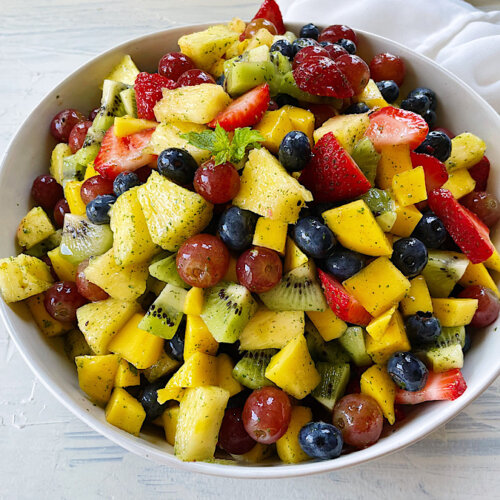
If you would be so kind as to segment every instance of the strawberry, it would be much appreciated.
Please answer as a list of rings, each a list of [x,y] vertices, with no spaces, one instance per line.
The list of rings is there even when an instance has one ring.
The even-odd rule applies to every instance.
[[[321,96],[328,96],[342,99],[354,96],[354,90],[345,76],[337,66],[335,62],[328,57],[322,56],[309,56],[306,60],[299,64],[293,71],[293,76],[298,87],[302,90],[311,94]]]
[[[495,249],[489,238],[489,230],[475,215],[457,201],[449,190],[441,188],[433,190],[429,195],[428,200],[429,207],[442,221],[446,229],[456,244],[474,265],[488,259],[493,253]]]
[[[356,299],[350,295],[338,281],[332,276],[318,269],[319,276],[328,305],[339,318],[349,323],[365,326],[369,323],[372,317]]]
[[[292,68],[294,69],[301,64],[306,61],[310,59],[311,57],[322,56],[330,58],[329,53],[322,47],[318,45],[310,45],[312,46],[307,46],[299,50],[295,56],[293,60]]]
[[[353,199],[370,190],[371,184],[347,152],[341,146],[332,132],[331,132],[326,134],[318,141],[313,150],[313,156],[302,172],[299,181],[312,192],[315,202],[334,202]]]
[[[425,154],[411,152],[410,155],[413,168],[420,166],[422,166],[424,171],[427,193],[429,193],[433,190],[441,187],[448,179],[448,174],[445,165],[435,157]]]
[[[94,162],[94,169],[104,177],[113,180],[120,173],[126,171],[133,171],[149,164],[152,160],[154,155],[143,153],[143,149],[149,144],[154,129],[144,130],[125,137],[116,137],[113,126],[106,133],[104,137],[98,154]]]
[[[470,168],[469,169],[469,173],[476,182],[475,191],[486,191],[490,170],[490,163],[487,157],[483,156],[481,160]]]
[[[391,106],[387,106],[375,112],[370,115],[370,124],[365,134],[372,142],[377,150],[384,146],[389,146],[403,144],[408,144],[413,151],[425,138],[428,132],[429,128],[424,119],[418,114],[402,109],[395,108]]]
[[[214,128],[218,124],[227,131],[232,131],[240,127],[247,127],[252,126],[260,121],[270,102],[269,85],[264,83],[244,94],[235,100],[224,110],[219,113],[207,126]]]
[[[172,80],[161,75],[142,72],[137,75],[134,86],[136,97],[138,119],[139,118],[150,120],[155,120],[154,109],[155,104],[162,98],[162,88],[175,89],[177,84]]]
[[[429,372],[428,378],[426,384],[422,390],[414,392],[398,389],[396,391],[395,404],[417,404],[428,401],[444,400],[448,400],[452,401],[456,399],[464,393],[467,387],[466,383],[459,369],[454,369],[446,372],[440,373]]]
[[[286,32],[282,16],[279,6],[274,0],[264,0],[257,13],[252,19],[252,21],[259,18],[263,18],[273,23],[277,30],[278,35],[282,35]]]

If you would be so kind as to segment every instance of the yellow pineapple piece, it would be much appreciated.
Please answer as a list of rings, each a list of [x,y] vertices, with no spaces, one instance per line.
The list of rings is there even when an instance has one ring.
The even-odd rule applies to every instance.
[[[427,194],[425,182],[425,176],[423,167],[419,166],[417,167],[400,173],[395,175],[392,180],[392,190],[401,206],[405,207],[423,201],[427,199]]]
[[[130,116],[124,116],[120,117],[115,117],[114,123],[113,132],[116,137],[125,137],[135,133],[150,129],[155,128],[159,125],[157,122],[151,120],[141,119]]]
[[[324,341],[329,341],[338,338],[346,331],[347,325],[344,321],[337,317],[333,311],[328,307],[326,310],[321,312],[317,311],[309,311],[306,313],[319,332]]]
[[[361,393],[372,397],[377,402],[389,424],[393,425],[395,422],[394,403],[396,390],[396,386],[384,366],[374,365],[366,370],[362,375],[360,381],[361,389]]]
[[[484,262],[484,264],[488,269],[495,270],[495,271],[500,272],[500,256],[497,251],[498,250],[494,250],[493,254]]]
[[[100,175],[94,168],[94,166],[93,162],[92,162],[88,164],[86,170],[85,169],[84,181],[88,179],[89,178]]]
[[[448,189],[453,195],[457,199],[458,199],[474,191],[475,186],[476,182],[472,177],[467,169],[463,168],[449,172],[449,178],[442,187],[444,189]]]
[[[483,263],[475,264],[469,263],[464,274],[458,283],[463,286],[466,287],[473,285],[479,285],[484,286],[490,289],[500,298],[500,293],[498,288],[495,282]]]
[[[222,388],[228,391],[231,397],[243,390],[243,386],[233,377],[233,372],[234,364],[231,358],[228,354],[222,353],[217,356],[216,361],[217,381],[217,385]]]
[[[69,261],[62,255],[60,249],[60,245],[47,253],[55,272],[61,281],[75,281],[76,277],[77,268],[78,266],[74,264]]]
[[[114,81],[124,83],[128,85],[134,85],[136,77],[140,73],[137,67],[130,56],[131,55],[125,55],[112,70],[105,79]]]
[[[68,144],[64,143],[60,143],[56,145],[51,154],[50,169],[50,175],[52,175],[61,186],[63,183],[63,177],[62,173],[63,163],[64,158],[72,155],[72,151]]]
[[[282,108],[274,111],[266,111],[260,122],[253,128],[258,131],[259,131],[264,138],[262,145],[274,154],[278,154],[279,147],[284,137],[294,129],[291,121],[286,111]]]
[[[287,463],[297,463],[308,460],[311,458],[302,449],[299,442],[299,434],[302,427],[306,424],[312,421],[312,412],[310,408],[301,406],[294,406],[292,409],[291,419],[286,432],[276,443],[276,447],[278,455],[282,462]]]
[[[184,359],[188,359],[194,352],[200,352],[212,355],[216,355],[219,343],[215,340],[200,316],[188,314],[186,321],[186,326],[184,348]]]
[[[257,221],[253,239],[253,245],[269,248],[276,251],[281,254],[285,254],[285,249],[287,234],[288,224],[282,221],[269,219],[262,217],[260,217]]]
[[[308,262],[308,258],[297,246],[291,237],[287,237],[286,242],[285,256],[284,267],[283,272],[286,273]]]
[[[456,136],[451,140],[452,148],[450,157],[446,160],[445,165],[448,171],[451,172],[463,168],[470,168],[481,160],[484,155],[486,149],[486,145],[484,141],[472,133],[466,132]]]
[[[125,387],[136,386],[140,385],[140,374],[138,370],[134,366],[124,359],[120,359],[116,375],[115,374],[114,387]]]
[[[261,28],[253,35],[248,44],[246,50],[247,51],[265,45],[263,46],[271,47],[274,41],[273,35],[265,28]]]
[[[293,126],[293,130],[297,130],[302,132],[307,135],[310,141],[311,145],[313,144],[313,136],[315,124],[315,119],[314,115],[311,111],[301,108],[294,106],[288,105],[284,105],[281,109],[285,110]]]
[[[52,337],[62,335],[72,329],[72,325],[67,323],[63,323],[53,318],[48,313],[44,304],[44,293],[40,293],[26,299],[26,303],[37,325],[44,334],[48,337]]]
[[[153,382],[159,378],[172,372],[178,368],[181,363],[177,360],[172,358],[163,350],[158,361],[151,366],[143,370],[143,374],[149,382]]]
[[[394,306],[388,310],[380,315],[372,319],[366,328],[367,332],[373,339],[378,340],[383,336],[388,327],[393,315],[398,307]]]
[[[464,326],[470,324],[478,306],[478,299],[444,298],[437,298],[432,300],[434,316],[440,321],[441,326],[448,327]]]
[[[396,220],[393,225],[391,229],[391,233],[402,237],[406,237],[410,236],[418,223],[422,217],[422,213],[413,205],[403,207],[396,203]]]
[[[219,78],[224,72],[224,65],[226,60],[224,59],[220,59],[215,63],[213,64],[208,72],[209,73],[215,78]]]
[[[406,143],[401,145],[394,145],[383,147],[380,152],[381,156],[378,165],[377,169],[376,184],[382,189],[391,189],[393,176],[413,169],[409,147]]]
[[[128,393],[125,389],[119,388],[115,388],[107,405],[105,411],[106,420],[111,424],[131,434],[138,436],[143,423],[146,417],[146,413],[141,403]]]
[[[380,108],[385,107],[390,105],[385,100],[379,90],[375,82],[371,78],[368,83],[360,95],[357,96],[357,101],[365,103],[370,109],[376,108]]]
[[[83,392],[87,394],[91,400],[101,405],[105,404],[110,398],[114,383],[115,376],[118,369],[118,356],[113,354],[109,355],[85,356],[76,356],[75,361],[77,368],[79,385]]]
[[[40,207],[33,207],[21,221],[17,230],[17,241],[20,246],[29,249],[46,239],[55,233],[55,228],[44,210]]]
[[[81,187],[84,181],[68,181],[64,187],[64,195],[68,203],[69,208],[71,213],[76,215],[85,216],[86,214],[86,206],[81,197]]]
[[[176,431],[180,407],[177,405],[169,408],[163,413],[162,418],[165,434],[166,440],[170,445],[174,446],[175,442]]]
[[[235,17],[231,19],[231,20],[227,25],[229,29],[240,34],[244,31],[246,27],[246,23],[238,17]]]
[[[400,303],[401,310],[404,316],[409,316],[415,314],[420,311],[433,313],[433,308],[431,298],[424,276],[420,275],[410,280],[410,289]]]

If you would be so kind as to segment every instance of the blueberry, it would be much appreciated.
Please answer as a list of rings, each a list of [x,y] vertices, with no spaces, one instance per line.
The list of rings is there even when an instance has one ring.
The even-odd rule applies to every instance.
[[[300,211],[302,215],[302,211],[309,207],[310,213],[319,216],[322,216],[322,213],[338,206],[339,205],[333,202],[315,202],[306,207],[305,207]]]
[[[160,174],[180,185],[184,185],[192,183],[196,171],[198,167],[197,163],[188,151],[178,148],[168,148],[161,152],[158,158],[157,163]]]
[[[246,249],[252,244],[253,236],[257,219],[257,215],[247,210],[242,209],[238,207],[230,207],[222,214],[219,223],[218,234],[222,241],[231,249],[237,251],[241,251]]]
[[[286,105],[294,106],[298,106],[298,100],[295,98],[287,94],[281,93],[283,94],[278,94],[274,99],[278,106],[280,108]]]
[[[417,94],[410,97],[408,97],[401,102],[401,108],[418,114],[422,116],[426,114],[429,111],[431,102],[427,96],[423,94]]]
[[[408,97],[411,97],[418,94],[422,94],[428,97],[430,101],[431,102],[430,107],[431,110],[435,110],[437,105],[437,98],[436,93],[432,90],[428,88],[422,87],[418,87],[409,92]]]
[[[183,361],[184,346],[185,340],[185,336],[186,322],[184,318],[183,318],[174,336],[170,339],[165,342],[165,347],[169,355],[175,359],[179,361]]]
[[[343,114],[361,114],[366,113],[371,109],[364,103],[360,102],[351,105],[343,111]]]
[[[336,43],[344,48],[349,54],[354,55],[356,52],[357,48],[354,42],[349,39],[341,39],[336,42]]]
[[[433,156],[442,162],[444,162],[450,157],[452,145],[451,140],[443,131],[430,131],[425,139],[415,151],[418,153],[422,153]]]
[[[319,28],[313,24],[311,23],[305,25],[301,28],[299,36],[302,38],[310,38],[316,40],[318,39],[320,32]]]
[[[429,110],[424,114],[422,116],[430,128],[435,128],[437,121],[437,116],[434,110]]]
[[[341,282],[349,278],[364,268],[366,264],[366,260],[364,256],[356,252],[345,249],[338,249],[340,250],[335,250],[322,262],[322,266],[327,272],[331,274]]]
[[[271,53],[276,51],[281,53],[284,56],[290,59],[292,59],[294,55],[294,50],[292,45],[288,40],[282,39],[278,40],[271,45],[270,50]]]
[[[383,97],[388,103],[392,103],[398,99],[399,95],[399,86],[392,80],[383,80],[376,83],[377,86]]]
[[[443,223],[433,212],[425,212],[413,231],[412,236],[418,239],[428,248],[438,248],[446,241],[447,233]]]
[[[216,83],[224,88],[225,88],[225,79],[226,81],[225,75],[223,72],[218,78],[216,81]]]
[[[292,230],[292,237],[299,248],[306,254],[311,257],[319,259],[326,258],[336,244],[335,238],[331,230],[321,221],[319,217],[309,216],[298,220]]]
[[[132,188],[141,184],[139,177],[133,172],[121,172],[115,179],[113,183],[113,191],[117,197]]]
[[[391,258],[392,262],[405,276],[410,277],[418,275],[426,265],[428,260],[428,254],[427,249],[423,243],[419,239],[412,237],[402,238],[395,242],[393,246],[393,253]]]
[[[300,131],[290,131],[283,139],[279,148],[279,161],[285,168],[287,170],[291,172],[299,171],[305,168],[311,157],[311,148],[308,136]]]
[[[428,343],[433,342],[441,333],[441,325],[438,319],[428,312],[419,311],[414,315],[409,316],[406,320],[406,331],[411,344]]]
[[[472,337],[470,333],[468,328],[466,328],[465,333],[465,341],[462,350],[464,354],[468,352],[470,350],[472,341]]]
[[[158,393],[157,395],[158,390],[164,388],[167,382],[167,380],[164,377],[144,386],[141,390],[137,399],[142,405],[146,413],[146,421],[152,421],[162,415],[166,408],[167,402],[161,404],[157,402]]]
[[[343,445],[342,433],[339,429],[331,424],[323,422],[310,422],[301,428],[299,435],[299,444],[303,451],[312,458],[325,459],[323,460],[336,458],[341,454]]]
[[[88,203],[86,207],[86,214],[89,221],[95,224],[109,224],[110,220],[109,214],[109,210],[116,200],[116,197],[112,195],[100,195],[93,200]]]
[[[399,388],[413,392],[421,390],[424,387],[428,377],[428,371],[423,362],[410,352],[397,352],[392,355],[387,364],[387,370],[392,379]]]
[[[318,45],[317,41],[311,38],[297,38],[292,44],[293,53],[293,57],[303,48],[308,47],[306,46]]]

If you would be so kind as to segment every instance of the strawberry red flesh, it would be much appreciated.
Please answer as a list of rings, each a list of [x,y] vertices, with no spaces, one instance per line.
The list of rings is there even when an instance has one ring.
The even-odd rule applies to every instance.
[[[483,156],[481,160],[470,168],[469,169],[469,173],[476,182],[475,191],[486,191],[490,170],[490,163],[487,157]]]
[[[457,201],[449,190],[441,188],[433,190],[429,195],[428,200],[429,208],[441,219],[446,229],[454,241],[473,264],[483,262],[489,258],[493,253],[495,249],[489,238],[489,230],[475,215]]]
[[[428,401],[447,400],[453,401],[462,395],[465,391],[467,387],[466,383],[459,369],[455,369],[440,373],[429,372],[428,378],[426,384],[422,390],[414,392],[398,389],[396,390],[395,404],[417,404]]]
[[[441,187],[448,179],[448,174],[445,165],[435,157],[425,154],[411,152],[410,155],[413,168],[420,166],[422,166],[424,171],[427,194],[433,190]]]
[[[136,78],[134,86],[136,97],[138,119],[141,118],[151,120],[155,120],[154,109],[155,104],[162,98],[162,88],[173,89],[177,87],[176,82],[159,74],[150,74],[142,71]]]
[[[313,193],[316,202],[334,202],[354,199],[370,190],[371,184],[350,156],[339,143],[332,132],[326,134],[318,141],[313,150],[313,157],[302,172],[299,181]]]
[[[282,15],[279,7],[277,3],[273,0],[264,0],[258,11],[252,20],[260,18],[264,18],[273,23],[276,28],[279,36],[285,34],[285,28]]]

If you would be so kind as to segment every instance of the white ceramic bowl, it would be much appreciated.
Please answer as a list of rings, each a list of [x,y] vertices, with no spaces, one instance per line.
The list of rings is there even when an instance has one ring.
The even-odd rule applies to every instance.
[[[463,372],[468,385],[466,392],[454,402],[437,402],[417,407],[405,421],[373,446],[332,460],[289,465],[274,463],[263,465],[225,465],[205,463],[182,463],[174,457],[173,450],[160,434],[142,434],[139,439],[107,423],[102,409],[89,402],[78,387],[75,367],[64,355],[60,339],[47,339],[42,336],[22,305],[7,306],[0,299],[0,309],[3,322],[22,355],[35,374],[60,402],[91,427],[126,449],[139,455],[163,464],[214,475],[243,478],[274,478],[298,476],[335,470],[367,461],[401,449],[421,439],[452,418],[486,389],[500,373],[500,336],[494,332],[495,324],[475,335]],[[49,133],[48,124],[56,112],[67,107],[88,111],[98,104],[100,97],[99,87],[103,79],[124,54],[130,54],[141,70],[155,71],[159,59],[166,51],[177,50],[177,40],[181,35],[203,29],[208,25],[198,25],[167,30],[138,38],[120,45],[97,57],[73,73],[45,97],[24,122],[9,145],[0,170],[0,198],[2,205],[4,237],[0,239],[0,258],[16,254],[14,236],[18,223],[30,207],[30,190],[32,179],[37,175],[47,172],[51,150],[55,144]],[[471,131],[484,139],[489,147],[487,152],[493,166],[500,166],[500,118],[490,106],[465,84],[430,60],[390,40],[365,32],[358,32],[360,53],[367,61],[376,53],[389,51],[402,56],[407,66],[408,74],[403,92],[418,85],[425,85],[435,90],[440,100],[438,110],[439,124],[456,132]],[[500,198],[498,170],[492,172],[490,186]],[[298,32],[300,25],[289,25],[289,29]]]

